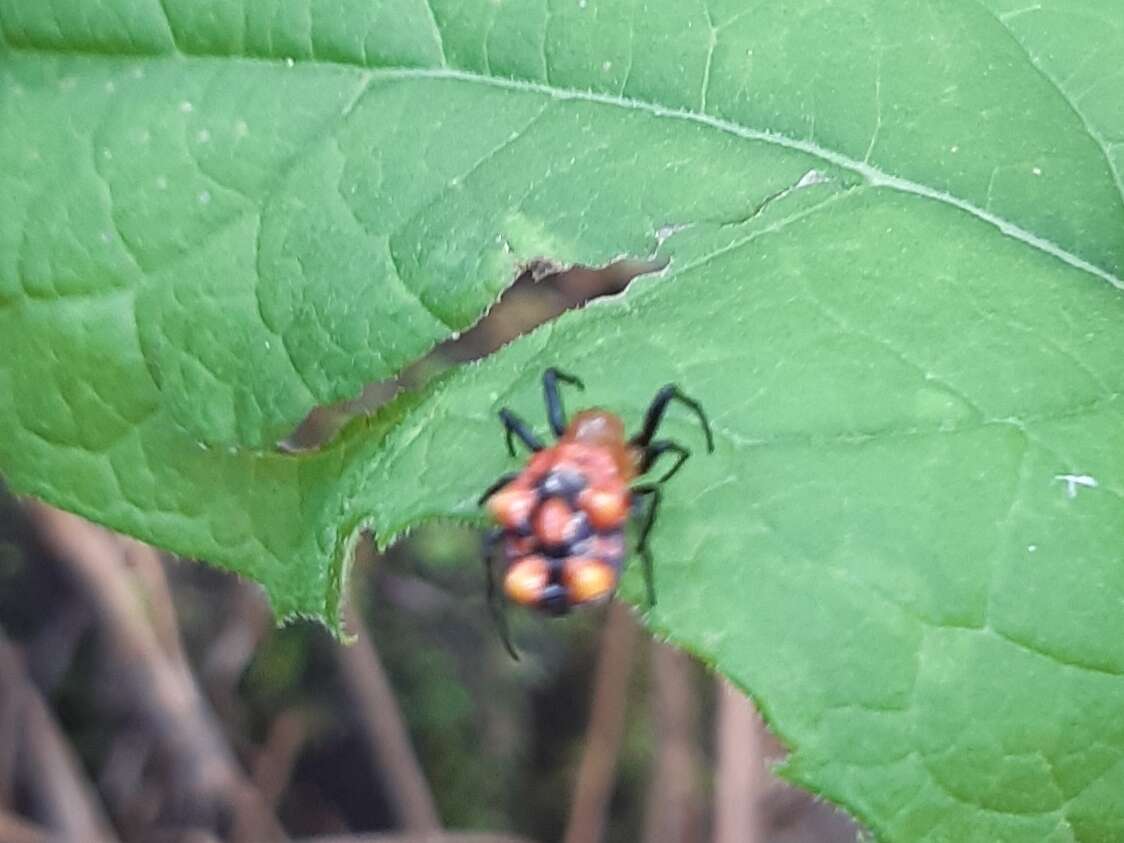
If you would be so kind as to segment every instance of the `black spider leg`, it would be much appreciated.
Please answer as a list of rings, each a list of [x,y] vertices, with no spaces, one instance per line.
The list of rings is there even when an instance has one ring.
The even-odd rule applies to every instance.
[[[519,661],[519,656],[512,643],[506,612],[506,606],[496,586],[493,565],[495,550],[504,533],[501,528],[495,528],[487,532],[484,537],[483,559],[486,582],[486,591],[488,607],[498,634],[505,648],[515,661]]]
[[[646,411],[644,423],[640,432],[630,440],[631,444],[643,449],[648,449],[663,419],[669,404],[673,401],[678,401],[692,410],[700,420],[704,431],[708,452],[713,452],[714,448],[712,432],[706,415],[701,405],[696,401],[683,393],[673,384],[668,384],[659,390]]]
[[[511,456],[515,456],[515,450],[512,437],[518,437],[522,443],[532,451],[536,452],[541,450],[545,447],[521,418],[506,408],[499,410],[499,416],[506,432],[506,444]]]
[[[543,387],[548,419],[551,427],[556,437],[562,437],[567,424],[564,408],[558,388],[558,383],[563,382],[577,387],[584,391],[584,383],[578,378],[561,371],[551,366],[543,374]]]
[[[669,440],[655,440],[648,445],[643,452],[643,456],[638,470],[639,474],[646,474],[657,461],[659,457],[666,453],[674,453],[677,457],[674,465],[655,482],[662,484],[676,474],[691,455],[691,451],[679,443]]]
[[[503,535],[503,528],[494,528],[484,533],[483,560],[486,582],[486,592],[488,607],[498,634],[505,648],[516,661],[519,657],[512,644],[506,613],[506,606],[496,587],[493,565],[496,547]],[[480,497],[477,504],[482,505],[500,489],[518,477],[518,472],[511,472],[500,476]]]
[[[662,496],[662,490],[658,483],[638,485],[632,489],[634,507],[639,508],[639,498],[651,498],[641,522],[640,531],[637,546],[637,551],[641,557],[642,563],[642,572],[646,588],[649,609],[656,605],[656,595],[654,581],[654,562],[649,541],[659,509]]]

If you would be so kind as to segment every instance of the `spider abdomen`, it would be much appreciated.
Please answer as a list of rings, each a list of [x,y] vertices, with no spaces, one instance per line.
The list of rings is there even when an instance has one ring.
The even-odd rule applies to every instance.
[[[624,526],[628,516],[631,495],[611,456],[598,452],[597,447],[578,443],[563,443],[537,454],[524,472],[494,494],[487,503],[493,515],[504,528],[503,545],[507,568],[504,578],[504,593],[515,602],[561,615],[573,607],[606,599],[615,591],[625,553]]]

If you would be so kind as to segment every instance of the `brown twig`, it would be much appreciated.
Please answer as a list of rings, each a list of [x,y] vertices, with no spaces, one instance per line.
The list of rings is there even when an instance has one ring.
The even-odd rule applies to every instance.
[[[763,837],[762,797],[766,784],[763,748],[764,730],[752,702],[726,680],[719,678],[719,697],[716,744],[718,755],[715,800],[714,843],[759,843]]]
[[[127,566],[133,570],[142,584],[148,610],[147,614],[157,639],[165,653],[176,666],[185,671],[190,671],[184,652],[175,609],[161,556],[153,547],[122,535],[119,539]]]
[[[284,834],[264,802],[240,770],[213,717],[189,673],[174,664],[166,654],[130,587],[121,548],[113,536],[81,519],[39,503],[29,501],[27,509],[46,546],[63,563],[93,606],[114,657],[117,684],[128,688],[125,697],[147,724],[174,765],[182,793],[193,812],[214,812],[214,821],[228,811],[233,814],[235,839],[284,839]]]
[[[59,729],[37,689],[28,678],[19,657],[0,632],[0,686],[18,699],[20,731],[18,747],[18,762],[21,781],[25,784],[36,816],[52,834],[67,840],[81,840],[93,843],[109,843],[116,838],[74,753]]]
[[[17,753],[20,724],[19,719],[21,699],[20,685],[6,678],[17,675],[17,670],[10,661],[4,661],[14,658],[7,645],[0,644],[0,679],[5,679],[0,684],[0,807],[9,806],[13,803],[14,790],[17,767]]]
[[[388,791],[387,795],[398,821],[406,831],[432,833],[440,830],[440,822],[432,794],[410,742],[407,729],[395,696],[372,641],[350,605],[345,611],[347,627],[356,636],[353,644],[336,646],[336,654],[341,676],[352,698],[367,742],[369,754]]]
[[[308,736],[308,726],[305,717],[299,709],[293,708],[280,713],[272,722],[264,743],[254,759],[251,778],[268,805],[276,806],[289,782],[300,750]]]
[[[112,809],[114,821],[123,837],[130,840],[140,839],[151,826],[158,815],[160,798],[155,792],[155,782],[149,781],[146,775],[153,752],[154,738],[147,730],[127,728],[118,731],[103,759],[97,778],[97,783],[104,800]]]
[[[667,645],[652,642],[652,707],[653,735],[656,745],[646,811],[644,843],[686,843],[700,839],[703,813],[699,800],[698,713],[692,686],[692,661],[688,655]]]
[[[0,809],[0,841],[7,843],[52,843],[50,833],[40,826],[31,823],[21,817]]]
[[[175,843],[220,843],[219,839],[209,832],[197,829],[192,829],[179,836]]]
[[[237,580],[233,584],[231,604],[224,614],[225,620],[206,652],[200,671],[208,694],[217,708],[226,716],[236,707],[236,689],[241,676],[252,659],[258,645],[271,629],[269,606],[261,589],[250,582]]]
[[[596,843],[603,838],[607,809],[612,793],[619,750],[624,729],[629,684],[633,666],[637,627],[627,608],[622,603],[614,603],[610,608],[604,629],[594,683],[591,712],[583,753],[578,772],[573,802],[564,838],[565,843]]]
[[[56,687],[72,666],[74,659],[92,624],[92,613],[82,601],[73,595],[61,596],[30,637],[20,643],[25,655],[29,678],[38,687],[48,691]]]
[[[511,835],[494,833],[440,831],[436,832],[408,833],[403,834],[385,833],[319,836],[312,838],[304,838],[297,843],[533,843],[526,838]]]

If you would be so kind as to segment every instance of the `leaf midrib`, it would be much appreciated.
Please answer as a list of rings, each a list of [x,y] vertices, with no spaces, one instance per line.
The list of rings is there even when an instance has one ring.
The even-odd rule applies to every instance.
[[[997,214],[992,213],[954,195],[915,181],[887,173],[871,165],[807,140],[792,138],[782,134],[754,128],[713,116],[622,96],[574,89],[513,78],[492,76],[451,68],[384,67],[370,68],[350,62],[315,59],[301,59],[296,62],[305,66],[344,68],[356,71],[365,78],[361,93],[349,102],[342,117],[346,117],[371,89],[371,83],[380,80],[415,80],[446,79],[543,95],[557,100],[586,102],[643,112],[658,118],[682,120],[711,128],[738,138],[760,142],[803,153],[860,176],[870,186],[887,188],[951,206],[994,227],[1002,234],[1123,290],[1124,279]],[[112,53],[87,49],[63,50],[1,42],[7,52],[116,59],[183,60],[196,59],[263,64],[275,67],[283,64],[281,59],[253,56],[236,56],[206,53]]]

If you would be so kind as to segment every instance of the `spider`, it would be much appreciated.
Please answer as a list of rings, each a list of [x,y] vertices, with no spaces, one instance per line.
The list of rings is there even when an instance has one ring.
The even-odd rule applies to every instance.
[[[641,557],[649,607],[655,605],[654,572],[649,540],[660,505],[662,485],[679,471],[692,452],[674,440],[655,438],[669,405],[676,400],[693,411],[702,425],[708,453],[714,450],[711,428],[701,405],[670,383],[659,390],[649,405],[640,432],[628,439],[620,417],[602,408],[582,409],[568,423],[559,391],[560,382],[584,389],[581,379],[552,367],[545,370],[542,381],[548,420],[558,442],[547,447],[519,417],[506,408],[499,410],[509,452],[514,456],[516,438],[533,453],[522,470],[502,475],[479,499],[499,525],[487,534],[484,557],[488,601],[505,647],[515,658],[495,581],[492,562],[496,545],[502,543],[505,566],[502,589],[510,601],[555,615],[567,614],[573,607],[606,601],[615,592],[626,553],[625,526],[632,515],[640,520],[637,550]],[[664,455],[674,456],[674,464],[655,481],[629,485],[650,471]]]

